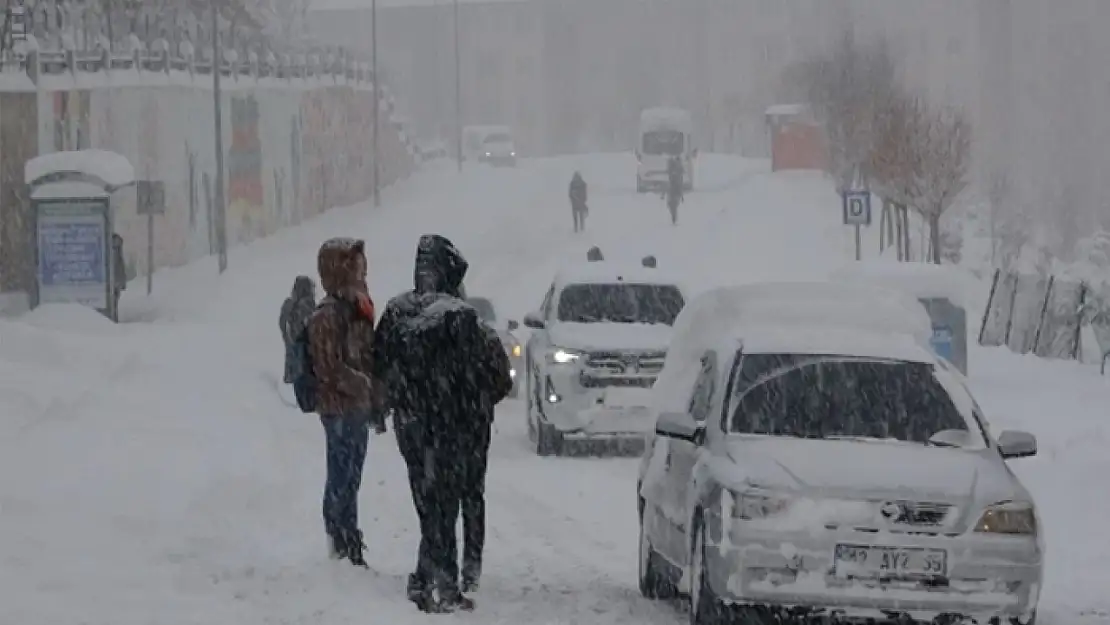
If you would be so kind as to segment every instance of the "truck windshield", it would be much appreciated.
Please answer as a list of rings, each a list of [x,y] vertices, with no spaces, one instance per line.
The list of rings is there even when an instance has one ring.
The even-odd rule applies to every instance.
[[[643,153],[649,155],[681,155],[684,150],[684,134],[676,130],[659,130],[643,133]]]
[[[484,143],[488,144],[495,143],[508,143],[512,141],[512,139],[510,135],[506,133],[494,133],[489,135],[484,139]]]
[[[683,296],[677,287],[668,285],[615,283],[611,284],[578,284],[566,286],[560,294],[557,313],[560,321],[576,323],[639,323],[672,325],[684,306]]]

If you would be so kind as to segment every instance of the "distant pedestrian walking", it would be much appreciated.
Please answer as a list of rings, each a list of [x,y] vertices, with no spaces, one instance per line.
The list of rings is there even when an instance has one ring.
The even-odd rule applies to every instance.
[[[573,176],[569,186],[569,197],[571,205],[574,225],[574,232],[585,231],[585,220],[588,213],[587,198],[587,185],[580,173],[576,171]]]

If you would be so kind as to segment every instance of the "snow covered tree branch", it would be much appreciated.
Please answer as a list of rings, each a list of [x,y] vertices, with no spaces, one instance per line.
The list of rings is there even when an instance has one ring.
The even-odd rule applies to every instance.
[[[884,39],[877,39],[864,44],[858,43],[851,32],[845,32],[833,49],[807,58],[794,69],[795,77],[825,134],[827,168],[841,191],[859,186],[868,187],[871,181],[870,156],[878,131],[875,121],[883,105],[897,88],[896,65]]]

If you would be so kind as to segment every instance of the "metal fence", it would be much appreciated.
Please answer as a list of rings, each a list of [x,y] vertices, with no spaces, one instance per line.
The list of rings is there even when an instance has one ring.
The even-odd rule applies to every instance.
[[[1093,286],[1081,281],[1054,276],[1045,276],[996,270],[993,279],[979,334],[979,344],[986,346],[1005,346],[1017,353],[1057,359],[1079,359],[1083,349],[1084,330],[1089,329],[1101,357],[1103,372],[1110,355],[1110,288]]]

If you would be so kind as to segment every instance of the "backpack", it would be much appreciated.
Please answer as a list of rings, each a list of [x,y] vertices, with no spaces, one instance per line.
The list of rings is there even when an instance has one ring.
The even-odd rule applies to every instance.
[[[292,384],[297,404],[303,413],[315,413],[317,408],[319,389],[319,381],[316,377],[311,358],[309,329],[311,322],[311,317],[300,332],[296,335],[292,344],[292,356],[295,373]],[[351,320],[345,315],[341,315],[342,322],[340,326],[341,330],[340,345],[346,355],[349,324]],[[312,316],[329,304],[325,301],[318,305]]]

